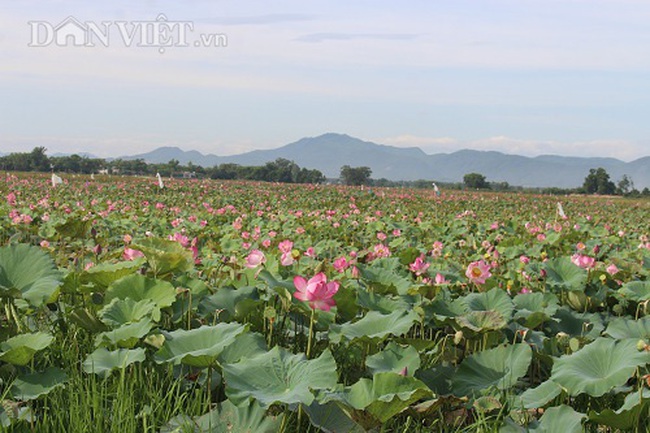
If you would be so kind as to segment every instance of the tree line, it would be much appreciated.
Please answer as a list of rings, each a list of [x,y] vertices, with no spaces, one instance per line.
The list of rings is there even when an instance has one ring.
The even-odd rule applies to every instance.
[[[85,174],[99,173],[133,175],[154,175],[158,172],[161,176],[170,177],[208,177],[214,179],[243,180],[251,180],[290,183],[322,183],[327,179],[319,170],[302,168],[292,161],[280,158],[260,166],[245,166],[229,163],[222,164],[207,168],[190,163],[183,165],[177,160],[173,159],[166,163],[147,163],[143,159],[125,160],[121,159],[109,160],[98,158],[91,158],[75,154],[67,156],[50,157],[46,155],[46,147],[36,147],[31,152],[19,153],[13,153],[0,157],[0,170],[29,172],[34,171],[42,172],[53,171],[66,173]]]
[[[44,147],[35,147],[31,152],[13,153],[0,157],[0,170],[13,171],[35,171],[46,172],[51,170],[59,172],[81,174],[104,173],[131,175],[154,175],[158,173],[166,177],[197,177],[228,180],[247,180],[290,183],[322,183],[327,180],[323,173],[316,169],[301,168],[293,161],[281,158],[260,166],[244,166],[232,163],[226,163],[207,168],[189,162],[185,165],[174,159],[164,163],[147,163],[143,159],[125,160],[121,159],[109,160],[85,157],[75,154],[66,156],[48,157]],[[490,182],[481,173],[469,173],[464,176],[462,182],[451,183],[437,182],[440,187],[447,189],[463,189],[503,191],[531,191],[549,194],[586,194],[640,196],[650,196],[650,191],[647,187],[640,191],[635,188],[632,179],[625,174],[615,185],[605,168],[591,168],[581,187],[571,189],[563,188],[526,188],[510,185],[506,182]],[[345,185],[361,186],[432,188],[431,180],[397,181],[371,178],[372,170],[368,166],[354,167],[345,165],[341,167],[339,181]]]

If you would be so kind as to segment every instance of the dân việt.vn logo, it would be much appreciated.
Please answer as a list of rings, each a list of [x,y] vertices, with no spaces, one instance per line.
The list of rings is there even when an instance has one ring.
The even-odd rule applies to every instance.
[[[107,21],[82,21],[71,15],[57,24],[42,20],[27,22],[31,29],[29,47],[39,47],[55,46],[64,47],[92,47],[101,46],[108,47],[117,43],[126,47],[144,47],[157,48],[162,54],[168,47],[227,47],[228,39],[225,34],[217,33],[200,33],[194,36],[194,23],[190,21],[171,21],[163,14],[159,14],[155,20]]]

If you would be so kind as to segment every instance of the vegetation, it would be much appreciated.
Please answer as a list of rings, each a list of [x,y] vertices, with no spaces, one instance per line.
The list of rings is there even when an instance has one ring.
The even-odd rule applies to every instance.
[[[479,173],[470,173],[463,176],[463,183],[467,188],[474,189],[485,189],[489,188],[489,184],[487,181],[485,176]]]
[[[622,431],[645,432],[650,428],[650,318],[648,314],[650,259],[647,201],[591,196],[556,197],[469,191],[444,191],[374,188],[371,192],[345,186],[274,184],[256,182],[173,179],[160,188],[154,178],[97,176],[67,177],[53,188],[48,174],[5,174],[0,183],[0,429],[10,432],[208,432],[212,431],[309,432],[413,431],[418,432]]]
[[[341,167],[340,174],[340,178],[343,184],[357,186],[370,184],[372,171],[370,168],[365,166],[361,167],[350,167],[349,165],[345,165]]]

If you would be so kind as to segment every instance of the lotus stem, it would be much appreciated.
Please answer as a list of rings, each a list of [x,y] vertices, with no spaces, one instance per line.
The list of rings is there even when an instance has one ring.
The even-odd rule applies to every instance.
[[[315,309],[312,308],[310,319],[310,323],[308,335],[308,342],[306,351],[306,355],[307,359],[310,359],[312,343],[313,330],[313,326],[315,321]]]

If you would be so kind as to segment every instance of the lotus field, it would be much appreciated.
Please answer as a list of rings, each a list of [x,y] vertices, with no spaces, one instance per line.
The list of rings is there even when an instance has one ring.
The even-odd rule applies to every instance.
[[[323,185],[308,186],[165,179],[126,177],[66,177],[53,188],[50,176],[4,173],[0,187],[0,430],[15,432],[512,432],[650,431],[650,202],[602,197],[561,197],[480,192],[397,189],[368,189]]]

